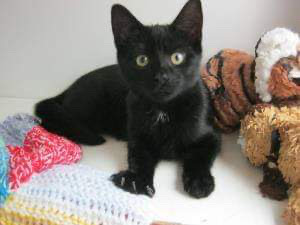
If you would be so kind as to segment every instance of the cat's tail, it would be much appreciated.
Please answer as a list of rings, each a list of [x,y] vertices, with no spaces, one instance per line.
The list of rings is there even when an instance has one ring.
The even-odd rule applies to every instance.
[[[63,136],[79,144],[94,145],[98,145],[104,143],[105,139],[99,135],[92,132],[92,131],[79,121],[72,117],[72,115],[65,110],[62,105],[62,101],[64,97],[64,93],[56,97],[47,99],[40,102],[36,104],[35,109],[35,115],[41,119],[41,126],[50,132]]]

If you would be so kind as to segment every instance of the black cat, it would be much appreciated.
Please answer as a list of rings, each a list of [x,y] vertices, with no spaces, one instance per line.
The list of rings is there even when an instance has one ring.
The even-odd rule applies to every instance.
[[[203,20],[201,4],[200,0],[189,0],[172,24],[168,25],[143,26],[125,7],[116,4],[112,8],[112,27],[117,50],[118,64],[96,70],[80,78],[64,92],[56,97],[42,101],[36,105],[36,115],[42,119],[42,124],[47,130],[64,136],[78,143],[93,145],[100,144],[106,140],[99,134],[108,134],[118,138],[128,140],[128,157],[129,169],[112,176],[112,181],[121,188],[132,193],[145,194],[150,196],[154,195],[153,178],[155,168],[160,159],[171,159],[180,160],[183,164],[183,175],[184,189],[192,196],[198,198],[207,196],[214,190],[214,179],[210,171],[213,162],[220,149],[220,133],[213,128],[213,112],[209,103],[209,98],[199,74],[199,66],[202,50],[202,28]]]

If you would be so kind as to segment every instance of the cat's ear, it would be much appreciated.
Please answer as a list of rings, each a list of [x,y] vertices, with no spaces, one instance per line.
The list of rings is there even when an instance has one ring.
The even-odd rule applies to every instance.
[[[135,33],[143,26],[126,8],[121,5],[117,4],[116,4],[112,6],[111,14],[111,18],[112,28],[116,44],[121,44],[129,38],[127,37],[129,37]]]
[[[181,11],[172,24],[176,29],[185,33],[190,39],[192,41],[200,42],[201,44],[202,39],[203,17],[201,2],[200,0],[189,0],[185,5]]]

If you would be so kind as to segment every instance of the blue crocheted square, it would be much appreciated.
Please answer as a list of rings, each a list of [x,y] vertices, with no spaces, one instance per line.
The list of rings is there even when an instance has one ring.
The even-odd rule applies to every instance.
[[[0,136],[0,208],[5,201],[8,195],[9,190],[8,183],[8,177],[9,159],[9,155],[6,147],[5,146],[4,142]]]

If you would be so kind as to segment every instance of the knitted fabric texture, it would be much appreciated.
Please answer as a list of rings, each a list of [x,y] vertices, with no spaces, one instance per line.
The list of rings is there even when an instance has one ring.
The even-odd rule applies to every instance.
[[[75,165],[67,166],[59,165],[49,170],[33,176],[29,182],[23,185],[7,199],[4,207],[0,208],[0,217],[1,225],[9,225],[13,224],[24,225],[42,224],[45,225],[86,225],[149,225],[153,221],[155,214],[151,199],[145,196],[130,194],[114,186],[109,179],[110,175],[82,165]]]
[[[72,142],[64,138],[48,132],[43,128],[39,126],[35,126],[28,132],[25,138],[23,147],[15,146],[8,146],[9,151],[11,156],[10,159],[10,170],[9,177],[10,185],[11,189],[15,189],[19,187],[21,183],[26,182],[31,177],[33,173],[38,173],[48,169],[57,164],[69,164],[74,163],[80,160],[82,155],[82,152],[79,146]]]
[[[38,124],[38,120],[33,116],[25,114],[16,114],[18,115],[8,117],[4,122],[0,124],[0,138],[3,137],[2,145],[0,145],[0,203],[6,198],[9,191],[17,189],[22,183],[27,182],[34,173],[38,173],[48,169],[57,164],[69,164],[77,162],[82,157],[82,152],[79,146],[72,142],[60,136],[50,133],[40,126]]]
[[[8,152],[1,137],[0,138],[0,207],[4,202],[5,200],[8,195],[8,176],[9,158]]]
[[[30,130],[35,126],[39,125],[39,123],[38,119],[30,115],[26,114],[15,114],[17,115],[7,117],[1,124],[0,122],[0,133],[3,140],[6,145],[17,146],[22,146],[27,133]]]

